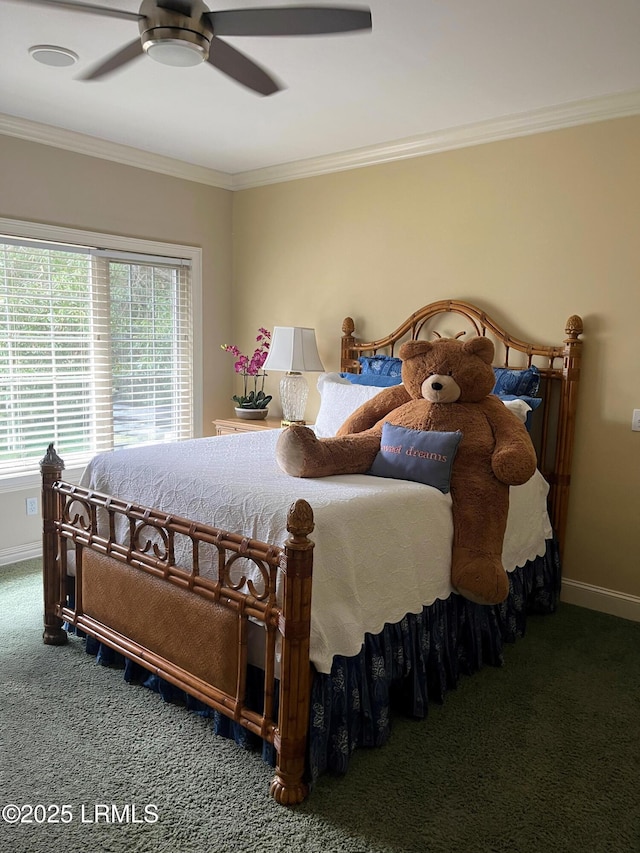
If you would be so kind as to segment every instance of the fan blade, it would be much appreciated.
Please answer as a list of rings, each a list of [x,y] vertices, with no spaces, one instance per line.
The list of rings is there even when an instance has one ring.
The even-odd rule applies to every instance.
[[[141,42],[139,38],[133,41],[109,56],[109,57],[84,75],[82,75],[77,79],[86,80],[93,80],[98,79],[118,69],[127,63],[142,55],[143,51]]]
[[[205,13],[211,22],[215,35],[230,36],[269,36],[326,34],[368,29],[372,28],[371,14],[369,8],[359,7],[348,8],[336,7],[294,7],[275,8],[252,8]]]
[[[248,57],[227,43],[215,37],[212,40],[209,55],[207,62],[237,82],[262,95],[270,95],[280,90],[281,86],[264,70]]]
[[[137,13],[83,3],[67,2],[67,0],[22,0],[22,2],[37,5],[51,7],[56,7],[94,14],[109,17],[124,19],[138,20],[144,16]]]

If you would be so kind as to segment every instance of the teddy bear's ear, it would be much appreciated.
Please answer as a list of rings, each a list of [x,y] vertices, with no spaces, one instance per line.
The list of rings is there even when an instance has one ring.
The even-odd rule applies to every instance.
[[[475,337],[464,343],[462,348],[464,352],[477,356],[486,363],[491,365],[493,361],[495,350],[493,342],[489,338],[483,337]]]
[[[414,340],[403,343],[398,353],[400,358],[405,361],[415,356],[427,353],[432,349],[433,343],[429,341],[421,340]]]

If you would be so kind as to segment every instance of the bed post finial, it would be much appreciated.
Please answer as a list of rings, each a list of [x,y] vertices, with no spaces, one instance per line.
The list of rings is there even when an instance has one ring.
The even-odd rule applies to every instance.
[[[348,337],[352,336],[355,329],[355,325],[353,320],[350,316],[344,319],[342,326],[342,331],[344,336]]]
[[[270,786],[270,793],[280,805],[294,805],[303,801],[309,790],[303,779],[305,768],[307,735],[310,703],[310,665],[309,656],[313,551],[314,543],[307,538],[314,528],[313,512],[307,501],[299,499],[290,507],[287,518],[287,529],[291,535],[285,544],[286,563],[282,573],[282,615],[277,627],[282,636],[280,694],[278,721],[274,742],[278,755],[275,775]]]
[[[292,542],[305,544],[306,538],[314,529],[314,521],[312,508],[306,500],[300,499],[293,503],[289,509],[287,517],[287,531],[292,534]]]
[[[55,450],[53,442],[50,442],[45,455],[40,463],[40,468],[43,475],[46,474],[56,473],[59,475],[55,478],[58,479],[65,467],[63,460],[58,455]]]
[[[584,330],[582,318],[578,315],[571,315],[568,319],[565,326],[565,332],[570,339],[575,340],[582,334]]]

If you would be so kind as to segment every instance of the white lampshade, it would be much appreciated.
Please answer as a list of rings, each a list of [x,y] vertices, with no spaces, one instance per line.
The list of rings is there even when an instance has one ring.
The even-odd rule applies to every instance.
[[[265,371],[284,371],[285,375],[280,382],[280,394],[284,421],[290,423],[304,423],[304,415],[308,393],[308,384],[301,372],[323,372],[324,368],[318,352],[314,329],[301,327],[285,327],[275,326],[273,332],[269,352],[263,367]]]
[[[324,368],[318,352],[314,329],[299,327],[286,327],[274,326],[269,352],[263,367],[268,370],[295,372],[323,372]]]

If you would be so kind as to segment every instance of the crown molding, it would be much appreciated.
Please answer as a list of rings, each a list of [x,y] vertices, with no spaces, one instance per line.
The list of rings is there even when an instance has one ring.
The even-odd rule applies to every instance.
[[[370,166],[570,127],[640,114],[640,89],[628,92],[588,99],[442,130],[389,143],[248,171],[230,174],[82,134],[12,116],[0,114],[0,133],[155,172],[228,190],[240,190]]]
[[[388,143],[241,173],[233,174],[233,190],[239,190],[396,161],[528,135],[552,131],[574,126],[640,114],[640,89],[631,92],[584,100],[439,131]]]
[[[178,178],[225,189],[232,189],[231,176],[225,173],[172,158],[106,140],[17,117],[0,113],[0,134],[16,137],[28,141],[35,142],[70,151]]]

